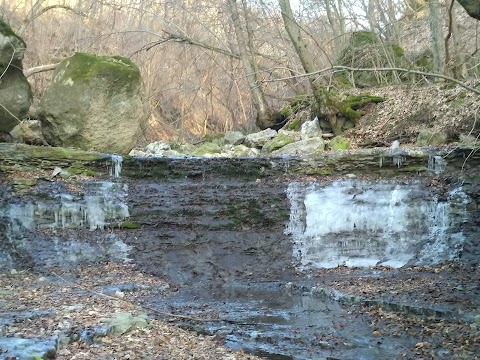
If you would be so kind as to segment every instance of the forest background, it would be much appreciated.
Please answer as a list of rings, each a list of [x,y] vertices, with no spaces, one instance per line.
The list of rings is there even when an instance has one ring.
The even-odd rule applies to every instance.
[[[119,55],[129,57],[140,67],[145,85],[145,110],[150,119],[143,143],[159,139],[188,141],[198,137],[233,130],[253,131],[257,129],[259,113],[277,111],[299,96],[311,95],[319,84],[322,90],[338,92],[366,85],[358,82],[351,72],[334,66],[361,67],[375,77],[377,86],[404,84],[413,89],[436,80],[421,72],[440,74],[459,81],[473,81],[474,87],[479,74],[479,21],[471,18],[455,0],[305,0],[299,1],[195,0],[56,0],[1,0],[0,14],[27,43],[24,69],[39,69],[28,74],[36,99],[40,98],[53,74],[39,70],[52,70],[54,65],[79,50],[100,55]],[[345,52],[351,44],[352,35],[360,31],[374,34],[379,45],[363,54],[347,57],[350,64],[345,64]],[[286,31],[285,7],[294,11],[287,17],[296,25],[297,37]],[[421,76],[405,78],[400,69],[419,71]],[[309,64],[299,56],[302,48]],[[314,75],[305,77],[313,69]]]

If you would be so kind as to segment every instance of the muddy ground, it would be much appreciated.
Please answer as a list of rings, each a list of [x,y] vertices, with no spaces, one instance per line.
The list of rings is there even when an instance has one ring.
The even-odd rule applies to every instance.
[[[476,359],[480,353],[480,269],[451,263],[436,267],[350,269],[342,267],[296,275],[292,281],[257,282],[246,279],[220,283],[177,285],[139,271],[135,266],[107,263],[70,269],[52,269],[44,274],[22,271],[0,275],[0,328],[2,339],[20,338],[49,339],[61,337],[62,341],[52,345],[51,358],[61,359],[254,359],[253,353],[261,358],[284,359]],[[134,314],[147,313],[151,325],[115,335],[102,332],[105,319],[120,311]],[[0,359],[15,359],[12,349],[2,341]]]

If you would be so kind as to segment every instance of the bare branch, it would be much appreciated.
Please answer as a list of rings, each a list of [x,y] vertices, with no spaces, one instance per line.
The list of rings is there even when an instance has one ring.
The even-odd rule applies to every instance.
[[[27,69],[26,68],[23,72],[25,77],[27,77],[27,78],[35,74],[43,72],[55,70],[59,63],[54,63],[56,64],[51,64],[38,66]]]
[[[375,72],[398,71],[398,72],[415,74],[429,77],[440,78],[449,81],[453,82],[467,90],[468,90],[480,96],[480,90],[472,87],[454,78],[445,75],[409,69],[393,67],[383,68],[356,68],[344,66],[333,66],[328,68],[322,69],[314,72],[292,76],[269,80],[264,80],[261,82],[275,82],[288,80],[296,78],[300,78],[309,77],[322,74],[326,72],[335,71],[356,71]]]
[[[75,14],[79,15],[86,18],[86,14],[78,11],[71,7],[66,5],[57,4],[55,5],[46,6],[45,8],[41,9],[32,8],[32,9],[22,23],[21,27],[17,31],[20,35],[24,33],[27,27],[36,19],[47,12],[54,9],[61,9],[73,12]]]

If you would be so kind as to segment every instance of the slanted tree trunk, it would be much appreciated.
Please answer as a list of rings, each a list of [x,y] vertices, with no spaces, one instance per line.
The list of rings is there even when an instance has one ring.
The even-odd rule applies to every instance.
[[[264,129],[274,125],[272,119],[269,107],[260,86],[258,79],[258,73],[253,50],[253,39],[247,37],[252,34],[242,24],[240,17],[236,0],[228,0],[228,6],[231,18],[233,23],[240,54],[240,59],[244,68],[249,89],[252,97],[252,101],[257,113],[256,125],[262,129]]]
[[[430,25],[432,46],[433,60],[433,65],[435,73],[443,74],[445,70],[445,48],[443,32],[443,19],[440,7],[439,0],[428,0],[429,12],[429,21]]]
[[[302,37],[300,27],[296,21],[295,21],[289,0],[278,0],[281,9],[284,26],[299,57],[304,70],[307,74],[312,73],[317,70],[314,63],[312,55],[309,52],[306,44]],[[326,92],[325,87],[319,81],[315,81],[314,77],[308,77],[313,93],[315,101],[320,112],[324,115],[328,116],[328,120],[330,123],[335,134],[336,135],[340,134],[342,125],[336,118],[334,113],[329,115]]]

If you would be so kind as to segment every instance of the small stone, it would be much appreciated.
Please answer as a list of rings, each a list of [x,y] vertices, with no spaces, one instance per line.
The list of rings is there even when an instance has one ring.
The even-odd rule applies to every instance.
[[[13,180],[13,184],[19,186],[17,185],[24,186],[32,186],[36,185],[37,181],[37,179],[35,178],[17,178]]]
[[[120,298],[118,299],[123,299],[125,297],[125,293],[120,291],[116,291],[115,293],[115,297]]]
[[[10,272],[11,275],[15,275],[19,273],[18,272],[16,269],[11,269]]]
[[[374,330],[376,331],[373,331],[372,335],[376,337],[380,336],[381,334],[378,330]]]
[[[62,173],[63,170],[59,167],[55,167],[53,171],[51,176],[52,178]]]

